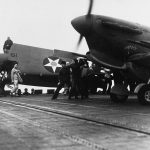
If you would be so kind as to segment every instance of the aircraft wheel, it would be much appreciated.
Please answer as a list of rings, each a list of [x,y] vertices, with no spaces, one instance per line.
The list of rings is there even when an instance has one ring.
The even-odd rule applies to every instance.
[[[142,104],[150,104],[150,85],[146,85],[142,86],[137,95],[138,97],[139,102]]]
[[[114,102],[120,102],[121,103],[126,102],[126,101],[128,97],[128,95],[122,95],[112,94],[111,92],[110,97],[110,99]]]

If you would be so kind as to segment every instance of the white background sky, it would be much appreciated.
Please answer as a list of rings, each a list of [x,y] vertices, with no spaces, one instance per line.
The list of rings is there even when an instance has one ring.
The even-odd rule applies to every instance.
[[[74,51],[79,37],[79,35],[74,29],[71,24],[71,20],[76,17],[87,13],[88,6],[89,4],[89,0],[0,0],[0,52],[2,52],[3,43],[9,35],[15,43],[23,44],[28,45],[45,48],[52,49],[56,48],[57,49],[67,50],[70,51]],[[136,22],[150,26],[150,0],[95,0],[92,13],[115,17],[120,18],[131,21]],[[78,51],[80,53],[84,54],[88,49],[85,41],[83,41]]]
[[[87,11],[89,3],[89,0],[0,0],[0,53],[3,52],[2,48],[4,42],[9,35],[12,40],[16,43],[28,45],[38,47],[52,49],[58,49],[70,51],[75,51],[77,40],[78,42],[79,35],[74,29],[71,24],[71,20],[78,16],[85,15]],[[94,14],[104,15],[119,18],[126,20],[131,21],[150,26],[150,0],[95,0],[92,12]],[[89,50],[86,43],[83,39],[83,41],[77,52],[78,52],[83,54]]]

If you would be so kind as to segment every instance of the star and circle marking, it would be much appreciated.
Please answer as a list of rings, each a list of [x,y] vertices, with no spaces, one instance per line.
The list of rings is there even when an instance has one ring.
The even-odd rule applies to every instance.
[[[55,72],[59,71],[62,66],[60,63],[61,59],[60,59],[56,57],[47,57],[49,58],[45,58],[43,61],[43,66],[50,72],[57,73]]]

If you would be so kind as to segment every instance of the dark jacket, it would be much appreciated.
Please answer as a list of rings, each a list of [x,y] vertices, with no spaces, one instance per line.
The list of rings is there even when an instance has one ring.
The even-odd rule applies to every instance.
[[[61,82],[68,83],[70,80],[70,71],[68,66],[63,66],[65,67],[62,67],[59,73],[59,81]]]
[[[79,79],[80,77],[80,71],[81,73],[80,68],[80,64],[78,63],[74,63],[70,65],[70,67],[72,70],[72,75],[73,79]]]
[[[4,44],[3,49],[5,49],[9,50],[13,44],[12,40],[6,40]]]

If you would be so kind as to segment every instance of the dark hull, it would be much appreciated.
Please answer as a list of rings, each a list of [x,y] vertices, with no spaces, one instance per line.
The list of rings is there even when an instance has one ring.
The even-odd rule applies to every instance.
[[[51,87],[56,87],[58,82],[58,75],[52,75],[46,76],[32,75],[24,75],[26,76],[22,76],[23,80],[23,83],[21,84],[36,86]]]

